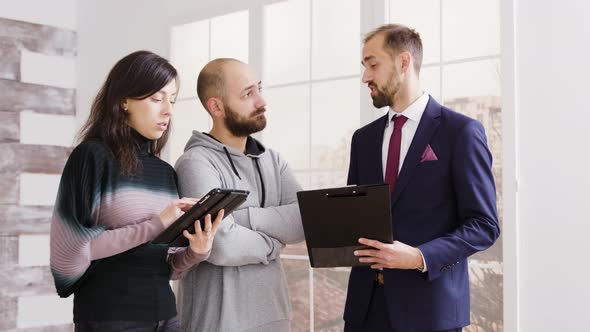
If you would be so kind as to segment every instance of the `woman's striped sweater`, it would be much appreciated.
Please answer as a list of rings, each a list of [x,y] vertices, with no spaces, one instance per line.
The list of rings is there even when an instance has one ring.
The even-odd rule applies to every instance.
[[[50,264],[58,294],[63,297],[67,297],[78,289],[88,274],[92,274],[93,267],[103,259],[116,256],[151,241],[165,229],[159,215],[169,202],[178,198],[176,175],[173,168],[165,162],[147,152],[149,141],[135,132],[140,165],[136,176],[131,177],[122,175],[112,152],[104,143],[93,141],[83,142],[74,149],[66,164],[62,175],[51,224],[51,246]],[[170,264],[171,278],[176,279],[189,268],[207,258],[207,255],[199,255],[187,248],[172,248],[160,247],[169,254],[163,264]]]

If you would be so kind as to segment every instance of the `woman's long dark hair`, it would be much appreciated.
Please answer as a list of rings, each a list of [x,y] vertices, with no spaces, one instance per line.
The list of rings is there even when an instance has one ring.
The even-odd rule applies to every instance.
[[[135,175],[139,165],[137,143],[133,137],[132,130],[128,123],[128,116],[122,105],[124,100],[128,98],[139,100],[146,98],[159,91],[174,79],[178,82],[178,74],[175,68],[165,59],[149,51],[137,51],[126,56],[117,62],[108,75],[106,80],[93,102],[89,118],[81,128],[79,136],[81,141],[98,140],[108,145],[119,163],[122,173],[128,175]],[[168,140],[171,124],[170,122],[167,129],[160,138],[150,143],[148,152],[158,156]]]

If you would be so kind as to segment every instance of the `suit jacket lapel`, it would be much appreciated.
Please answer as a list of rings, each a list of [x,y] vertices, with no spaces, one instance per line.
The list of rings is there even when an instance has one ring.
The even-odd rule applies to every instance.
[[[420,121],[416,132],[402,166],[392,198],[392,204],[395,204],[402,192],[409,182],[414,172],[420,161],[421,156],[429,143],[433,135],[436,131],[440,123],[439,119],[441,111],[441,107],[431,96]]]
[[[365,145],[371,149],[368,151],[369,161],[369,165],[375,165],[376,172],[370,174],[375,174],[375,178],[368,182],[375,183],[383,183],[383,179],[382,150],[384,133],[385,129],[388,119],[388,112],[375,124],[377,125],[376,129],[371,131],[370,144]]]

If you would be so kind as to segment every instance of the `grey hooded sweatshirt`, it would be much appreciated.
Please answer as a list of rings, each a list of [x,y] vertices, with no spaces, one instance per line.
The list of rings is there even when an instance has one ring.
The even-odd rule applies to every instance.
[[[178,175],[178,188],[182,197],[202,197],[210,190],[217,187],[251,191],[246,202],[221,222],[208,260],[190,269],[180,283],[178,298],[178,310],[183,331],[290,331],[290,305],[285,274],[279,256],[284,245],[300,242],[304,239],[300,216],[295,193],[301,189],[285,160],[272,150],[266,150],[262,144],[248,136],[245,153],[224,145],[209,135],[194,131],[175,167]]]

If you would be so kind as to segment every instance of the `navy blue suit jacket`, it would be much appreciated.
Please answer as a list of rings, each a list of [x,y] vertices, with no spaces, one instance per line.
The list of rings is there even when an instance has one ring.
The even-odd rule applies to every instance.
[[[470,306],[467,258],[474,253],[489,248],[499,236],[499,228],[497,219],[495,187],[492,172],[492,158],[488,148],[483,126],[477,121],[441,106],[431,96],[400,171],[391,203],[394,239],[420,249],[424,256],[428,270],[425,274],[417,270],[384,269],[386,303],[390,321],[395,331],[436,331],[461,327],[469,324]],[[352,139],[351,157],[347,184],[368,184],[383,183],[382,148],[385,126],[389,118],[385,115],[355,132]],[[375,270],[363,266],[351,268],[344,318],[350,324],[361,324],[366,316],[374,282]],[[429,143],[439,160],[421,162],[421,157]]]

